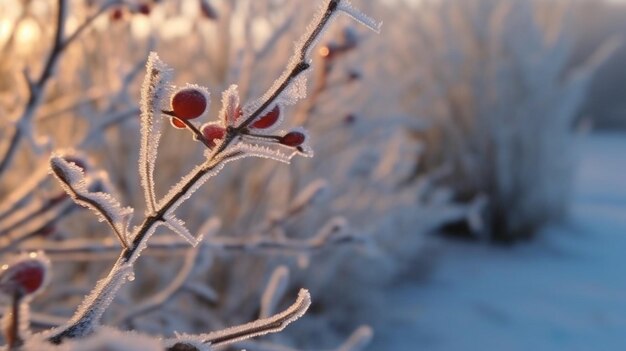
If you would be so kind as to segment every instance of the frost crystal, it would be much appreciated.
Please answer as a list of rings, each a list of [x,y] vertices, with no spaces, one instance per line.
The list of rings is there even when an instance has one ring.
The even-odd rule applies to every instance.
[[[351,17],[368,28],[377,33],[381,33],[380,32],[382,26],[382,22],[378,22],[372,18],[363,13],[357,9],[353,7],[349,0],[343,0],[339,2],[338,9]]]
[[[153,177],[159,141],[161,136],[162,112],[163,103],[170,91],[169,83],[171,74],[167,66],[161,61],[156,53],[152,52],[149,56],[146,66],[147,73],[142,86],[141,93],[141,143],[139,165],[139,172],[142,186],[144,190],[146,203],[148,212],[153,213],[156,211],[156,197],[154,187],[154,181]]]
[[[218,331],[195,336],[186,334],[178,335],[176,339],[166,342],[169,344],[183,343],[191,341],[197,342],[200,341],[204,344],[209,344],[213,346],[219,346],[226,345],[258,336],[282,331],[288,325],[301,317],[307,310],[311,303],[310,294],[306,289],[300,289],[297,300],[288,308],[282,312],[265,319],[261,319],[242,325],[233,327]]]
[[[171,188],[159,205],[163,207],[168,207],[167,213],[171,214],[209,179],[217,174],[224,166],[224,162],[214,162],[208,161],[195,167],[191,172],[184,176],[182,178],[178,183],[171,187]]]
[[[167,215],[165,218],[165,225],[174,232],[182,237],[190,243],[194,247],[198,245],[198,243],[202,241],[203,236],[201,233],[196,239],[189,231],[185,226],[185,222],[178,218],[173,215]]]
[[[133,209],[129,207],[122,207],[118,201],[108,193],[102,192],[90,192],[82,169],[75,164],[67,161],[61,156],[53,155],[50,161],[51,170],[56,177],[67,194],[78,204],[92,210],[98,217],[100,221],[105,221],[112,227],[122,244],[126,247],[128,246],[127,234],[128,224],[133,214]]]
[[[108,276],[98,282],[92,291],[83,301],[72,318],[64,325],[44,333],[44,337],[51,335],[62,335],[64,330],[67,330],[70,325],[74,327],[71,337],[79,337],[91,334],[98,325],[101,318],[105,310],[111,303],[116,294],[117,290],[121,287],[121,283],[132,271],[132,264],[124,264],[120,265],[116,264],[110,272]]]
[[[222,109],[219,114],[219,119],[223,124],[223,126],[234,126],[239,118],[239,110],[240,100],[238,90],[238,86],[233,84],[226,90],[222,94]]]
[[[244,143],[240,143],[232,148],[234,153],[238,153],[235,157],[238,159],[246,157],[257,157],[270,159],[289,164],[291,159],[298,153],[292,152],[291,154],[287,155],[275,149],[262,145],[255,145]]]

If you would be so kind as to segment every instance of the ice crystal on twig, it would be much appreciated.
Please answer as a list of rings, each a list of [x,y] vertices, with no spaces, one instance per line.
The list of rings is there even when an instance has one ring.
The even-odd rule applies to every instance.
[[[166,215],[164,223],[167,227],[186,240],[193,246],[197,246],[200,241],[202,241],[202,233],[197,238],[193,236],[185,226],[185,222],[178,218],[173,215]]]
[[[139,165],[139,171],[142,187],[144,191],[148,213],[155,213],[157,202],[154,187],[154,170],[161,133],[163,100],[167,97],[170,90],[169,84],[170,80],[170,73],[168,68],[159,58],[157,54],[153,52],[149,55],[146,67],[147,73],[142,86],[141,93],[141,141]]]
[[[77,204],[89,208],[98,216],[99,220],[107,222],[112,228],[120,241],[124,247],[128,247],[127,231],[129,222],[133,213],[133,209],[129,207],[122,207],[118,201],[110,194],[103,192],[90,192],[85,181],[85,175],[82,169],[73,162],[69,162],[61,156],[52,156],[50,161],[50,165],[52,172],[59,181],[65,191]]]
[[[310,295],[307,290],[301,289],[296,300],[290,307],[283,311],[268,318],[260,319],[243,325],[227,328],[220,331],[197,335],[191,335],[183,334],[172,340],[168,341],[172,346],[178,343],[184,344],[190,341],[197,343],[200,341],[204,344],[208,344],[214,346],[221,346],[252,338],[258,336],[282,331],[285,327],[299,318],[306,312],[311,303]]]

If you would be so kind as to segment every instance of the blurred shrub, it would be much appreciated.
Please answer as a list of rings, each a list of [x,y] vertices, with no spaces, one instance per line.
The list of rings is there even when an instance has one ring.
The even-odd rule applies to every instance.
[[[622,45],[597,72],[593,80],[587,101],[582,110],[582,115],[592,120],[594,128],[607,129],[618,128],[622,130],[626,129],[626,101],[623,97],[623,83],[626,79],[626,72],[623,68],[623,63],[626,59],[626,46]],[[576,24],[574,29],[577,40],[576,53],[573,61],[583,60],[589,53],[597,49],[607,37],[614,36],[623,41],[626,37],[626,3],[617,1],[586,1],[576,6]]]
[[[442,183],[453,187],[458,201],[466,202],[480,198],[486,200],[482,219],[483,225],[478,234],[500,241],[511,241],[530,237],[546,223],[560,219],[565,215],[571,189],[572,168],[575,160],[575,126],[580,106],[584,102],[593,73],[614,48],[614,42],[608,42],[577,66],[570,65],[574,40],[571,26],[573,2],[513,0],[498,1],[482,0],[456,1],[424,1],[407,11],[412,15],[403,17],[407,27],[396,32],[398,56],[405,61],[397,69],[404,72],[406,89],[403,103],[407,110],[426,121],[426,126],[415,132],[426,146],[417,174],[445,167],[449,171]]]

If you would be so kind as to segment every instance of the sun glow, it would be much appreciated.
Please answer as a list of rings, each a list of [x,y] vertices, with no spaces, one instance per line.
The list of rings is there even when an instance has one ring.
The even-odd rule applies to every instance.
[[[38,41],[41,36],[41,29],[37,21],[31,18],[25,18],[19,22],[15,35],[15,39],[17,44],[16,49],[19,53],[27,53],[31,52],[35,45]]]
[[[13,24],[9,19],[3,18],[5,19],[0,19],[0,46],[2,46],[8,41],[11,34],[11,32]]]

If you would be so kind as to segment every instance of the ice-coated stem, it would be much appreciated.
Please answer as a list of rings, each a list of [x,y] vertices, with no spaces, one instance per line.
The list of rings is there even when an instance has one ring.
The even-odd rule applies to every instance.
[[[58,345],[65,339],[79,337],[90,334],[98,323],[104,312],[125,280],[125,276],[120,276],[120,271],[132,266],[142,251],[147,245],[147,241],[158,225],[163,222],[166,212],[178,201],[185,196],[198,181],[221,164],[223,159],[207,160],[201,168],[197,169],[186,184],[176,193],[167,200],[163,205],[158,208],[155,214],[146,217],[141,225],[135,231],[132,236],[132,241],[128,247],[123,250],[109,273],[86,298],[68,324],[53,331],[47,340]]]
[[[219,331],[198,335],[182,335],[175,339],[169,340],[170,346],[166,350],[177,350],[182,349],[182,346],[190,346],[186,349],[192,350],[197,349],[193,344],[201,343],[217,347],[227,345],[252,338],[258,336],[281,331],[291,323],[300,318],[307,311],[311,303],[310,293],[306,289],[301,289],[295,302],[285,310],[272,316],[241,325],[232,327]]]

